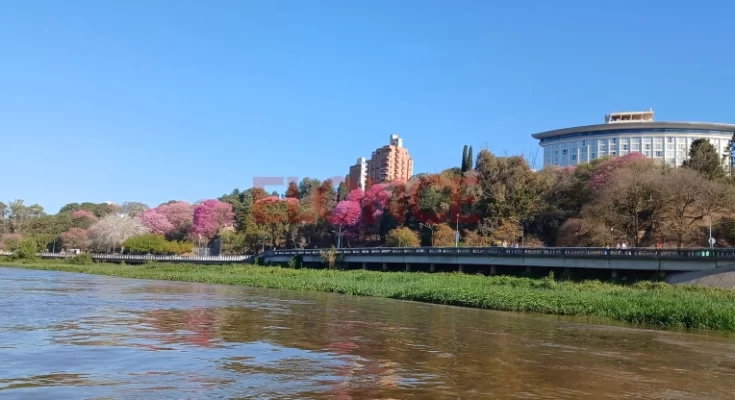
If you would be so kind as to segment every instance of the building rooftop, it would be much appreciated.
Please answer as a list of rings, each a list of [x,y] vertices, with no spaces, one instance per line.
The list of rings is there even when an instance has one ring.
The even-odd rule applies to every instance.
[[[614,112],[605,115],[605,123],[608,124],[615,123],[638,122],[654,121],[654,112],[652,108],[647,111]]]

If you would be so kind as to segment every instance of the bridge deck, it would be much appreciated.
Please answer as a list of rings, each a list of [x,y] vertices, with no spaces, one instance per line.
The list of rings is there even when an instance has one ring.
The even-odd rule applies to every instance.
[[[658,271],[701,271],[735,264],[735,249],[622,249],[588,248],[432,248],[364,248],[335,250],[343,263],[363,263],[421,265],[435,265],[517,267],[528,267]],[[286,263],[293,257],[300,256],[305,263],[321,263],[321,250],[317,249],[267,251],[259,257],[266,263]]]

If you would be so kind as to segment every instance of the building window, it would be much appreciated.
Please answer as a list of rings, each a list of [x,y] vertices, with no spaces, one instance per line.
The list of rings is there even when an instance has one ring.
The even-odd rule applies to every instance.
[[[592,152],[594,153],[591,153],[591,158],[594,159],[596,158],[596,153]]]
[[[576,161],[577,160],[577,156],[576,155],[572,155],[571,158],[572,161]]]
[[[650,143],[646,143],[644,146],[644,150],[651,150],[651,145]]]
[[[565,148],[562,152],[563,155],[566,155],[567,154],[567,150]]]
[[[586,140],[583,140],[582,143],[582,147],[586,147]]]
[[[655,154],[656,157],[663,157],[663,151],[656,151]]]
[[[625,151],[629,150],[628,149],[628,145],[627,144],[623,144],[622,146],[622,150]]]

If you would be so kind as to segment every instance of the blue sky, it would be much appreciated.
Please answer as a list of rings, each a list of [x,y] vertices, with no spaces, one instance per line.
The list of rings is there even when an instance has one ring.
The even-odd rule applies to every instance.
[[[266,1],[77,1],[72,2],[0,1],[0,201],[21,198],[55,212],[66,202],[142,201],[153,206],[171,199],[195,201],[251,186],[255,176],[326,178],[346,174],[356,159],[387,143],[390,133],[398,133],[413,156],[416,172],[433,172],[459,165],[463,145],[486,146],[498,153],[536,153],[538,145],[529,135],[542,130],[602,122],[605,112],[654,108],[657,119],[735,122],[734,2],[620,1],[604,3],[579,0],[539,1]]]

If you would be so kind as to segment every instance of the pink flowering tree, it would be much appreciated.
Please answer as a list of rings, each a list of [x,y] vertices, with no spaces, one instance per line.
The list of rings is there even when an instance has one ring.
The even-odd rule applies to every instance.
[[[590,183],[593,188],[599,188],[605,185],[605,184],[615,171],[619,169],[641,160],[646,160],[646,158],[641,152],[635,152],[624,156],[611,158],[600,163],[595,170],[590,180]]]
[[[361,220],[362,212],[362,208],[361,203],[353,201],[346,200],[338,202],[330,218],[331,224],[339,228],[339,235],[343,235],[351,238],[355,238],[359,236],[359,224]]]
[[[198,205],[194,209],[193,224],[191,230],[192,235],[197,238],[205,239],[208,241],[214,238],[222,229],[233,225],[235,216],[230,203],[221,202],[217,200],[207,200]]]
[[[87,218],[94,221],[98,220],[94,213],[84,210],[77,210],[73,212],[72,213],[72,218]]]
[[[370,188],[365,194],[363,201],[363,215],[364,223],[368,225],[377,224],[380,220],[386,207],[391,200],[393,195],[391,185],[389,184],[377,184],[370,187]]]
[[[73,226],[78,228],[87,229],[93,224],[98,221],[98,219],[95,214],[89,211],[83,210],[77,210],[72,213],[72,218]]]
[[[137,217],[141,222],[151,233],[159,235],[167,235],[173,232],[175,228],[165,215],[159,212],[157,208],[147,210],[140,214]]]
[[[156,211],[160,214],[164,215],[174,227],[174,232],[184,235],[189,231],[194,223],[194,206],[184,201],[179,201],[171,204],[166,204],[156,207]]]
[[[0,236],[0,250],[7,251],[11,251],[17,249],[23,237],[19,234],[15,233],[7,233]]]
[[[358,203],[362,202],[362,201],[366,194],[363,190],[358,188],[351,191],[350,191],[346,197],[346,201],[358,202]]]
[[[89,235],[87,229],[75,228],[70,228],[69,230],[61,234],[61,241],[63,246],[67,249],[79,249],[84,250],[88,248],[90,243]]]

